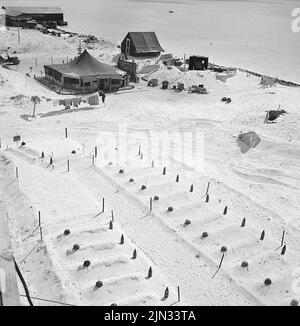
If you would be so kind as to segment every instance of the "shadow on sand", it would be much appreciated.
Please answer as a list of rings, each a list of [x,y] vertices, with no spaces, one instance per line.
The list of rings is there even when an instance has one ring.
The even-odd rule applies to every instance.
[[[47,113],[43,114],[38,114],[37,117],[41,118],[45,118],[49,117],[58,116],[71,113],[86,111],[91,111],[96,110],[101,108],[98,106],[94,106],[96,107],[87,107],[70,109],[60,110],[55,111],[51,111]],[[33,119],[32,116],[33,115],[27,115],[25,114],[20,116],[23,120],[27,121],[31,121]]]

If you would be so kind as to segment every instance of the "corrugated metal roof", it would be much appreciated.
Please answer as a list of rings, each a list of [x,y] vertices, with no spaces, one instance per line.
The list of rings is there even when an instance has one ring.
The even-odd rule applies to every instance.
[[[162,52],[164,52],[163,48],[161,47],[155,32],[129,32],[126,37],[130,36],[134,44],[137,53]]]
[[[23,14],[29,14],[27,15],[34,14],[61,14],[64,12],[58,7],[27,7],[9,6],[5,6],[4,9],[5,7],[6,14],[13,17]]]

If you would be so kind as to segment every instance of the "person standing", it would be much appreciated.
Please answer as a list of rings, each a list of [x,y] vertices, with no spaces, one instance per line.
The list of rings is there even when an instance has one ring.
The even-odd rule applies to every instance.
[[[105,106],[106,95],[105,95],[103,91],[101,95],[103,106]]]

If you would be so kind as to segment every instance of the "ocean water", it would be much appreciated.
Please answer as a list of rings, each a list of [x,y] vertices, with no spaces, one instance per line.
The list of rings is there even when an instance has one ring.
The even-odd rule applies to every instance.
[[[209,56],[211,62],[227,65],[242,67],[293,81],[300,82],[300,34],[292,31],[292,10],[300,6],[300,0],[237,0],[233,1],[223,0],[88,0],[81,1],[75,0],[4,0],[0,4],[13,5],[58,5],[65,11],[65,18],[69,23],[69,28],[75,31],[89,33],[116,41],[120,43],[128,31],[155,31],[164,49],[179,56],[194,54]],[[169,13],[169,9],[175,12],[173,14]]]

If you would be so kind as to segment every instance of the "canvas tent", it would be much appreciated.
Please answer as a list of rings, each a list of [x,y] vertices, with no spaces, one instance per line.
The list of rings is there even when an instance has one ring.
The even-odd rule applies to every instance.
[[[102,63],[92,56],[85,50],[83,53],[72,61],[65,64],[45,65],[45,75],[48,80],[55,83],[63,88],[87,91],[93,91],[97,90],[110,91],[116,90],[123,86],[125,73],[109,65]]]
[[[123,54],[137,57],[144,56],[159,56],[161,52],[164,52],[164,50],[161,46],[155,33],[156,32],[129,32],[124,39],[121,45],[121,51]]]
[[[274,78],[266,76],[262,76],[261,79],[261,83],[260,83],[262,86],[264,88],[276,86],[277,82],[277,78]]]
[[[255,148],[261,141],[260,137],[254,132],[252,130],[251,132],[245,133],[241,133],[238,137],[238,143],[243,153],[247,152],[250,148]]]

